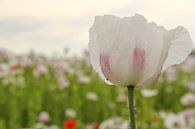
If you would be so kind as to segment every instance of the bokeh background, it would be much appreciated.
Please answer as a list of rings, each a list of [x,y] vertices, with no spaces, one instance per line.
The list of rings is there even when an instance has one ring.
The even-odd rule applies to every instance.
[[[176,26],[181,25],[188,29],[194,42],[195,38],[195,20],[194,16],[195,12],[195,0],[102,0],[4,0],[0,0],[0,129],[99,129],[128,129],[128,113],[126,88],[106,85],[97,75],[92,69],[89,60],[89,55],[87,50],[88,38],[88,30],[93,23],[94,17],[96,15],[112,14],[123,17],[126,16],[131,16],[137,13],[144,15],[149,21],[155,21],[158,25],[162,25],[169,29],[175,28]],[[193,52],[184,63],[170,68],[164,72],[158,82],[154,85],[145,89],[136,88],[136,116],[138,129],[195,129],[195,58]]]

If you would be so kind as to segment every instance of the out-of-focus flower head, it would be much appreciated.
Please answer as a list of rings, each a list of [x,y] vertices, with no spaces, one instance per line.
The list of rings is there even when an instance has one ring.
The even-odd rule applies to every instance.
[[[68,120],[66,121],[65,121],[63,126],[64,128],[65,129],[73,129],[77,126],[77,122],[74,120]]]
[[[45,111],[44,111],[40,113],[39,116],[39,121],[45,123],[50,121],[50,117],[48,113]]]
[[[100,125],[99,129],[129,129],[129,126],[128,121],[125,120],[121,118],[117,117],[112,117],[114,118],[111,118],[107,120],[100,124]]]
[[[190,118],[188,117],[193,117],[195,114],[195,110],[189,108],[185,110],[180,113],[185,117]]]
[[[86,94],[86,98],[89,100],[94,101],[98,101],[99,97],[98,96],[95,92],[89,92]]]
[[[143,96],[147,98],[152,97],[158,94],[158,90],[153,90],[147,89],[143,89],[141,92]]]
[[[188,93],[184,95],[181,99],[181,103],[185,106],[190,106],[194,104],[195,104],[195,95],[191,93]]]
[[[183,115],[186,121],[187,126],[191,128],[193,128],[194,127],[195,129],[195,110],[193,109],[188,108],[188,109],[185,110],[181,112],[181,115]]]
[[[78,78],[78,82],[84,84],[89,83],[90,82],[90,78],[89,77],[84,75],[80,75]]]
[[[70,108],[69,108],[65,110],[65,116],[71,118],[75,118],[77,114],[78,113],[74,112],[76,111]]]
[[[168,129],[187,129],[186,122],[185,123],[185,118],[180,114],[167,114],[166,116],[165,114],[164,121],[165,127]]]
[[[34,69],[33,74],[35,77],[38,77],[47,73],[48,71],[47,67],[45,65],[41,64],[40,64]]]
[[[71,69],[71,67],[70,67],[68,62],[61,59],[62,60],[54,61],[53,62],[53,67],[54,67],[56,72],[60,74],[62,73],[69,72]]]
[[[70,85],[70,84],[67,78],[63,76],[61,76],[58,78],[58,82],[60,86],[60,89],[64,89],[69,87]]]
[[[34,126],[35,129],[42,129],[46,128],[46,125],[43,123],[36,123]]]
[[[59,129],[59,127],[55,125],[47,125],[43,123],[38,123],[34,125],[33,129]]]

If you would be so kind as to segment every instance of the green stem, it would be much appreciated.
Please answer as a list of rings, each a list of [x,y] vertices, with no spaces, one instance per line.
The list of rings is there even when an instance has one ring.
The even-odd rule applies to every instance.
[[[130,119],[130,123],[131,129],[136,129],[135,115],[134,104],[134,86],[130,85],[131,86],[126,86],[128,87],[128,91],[129,103]]]

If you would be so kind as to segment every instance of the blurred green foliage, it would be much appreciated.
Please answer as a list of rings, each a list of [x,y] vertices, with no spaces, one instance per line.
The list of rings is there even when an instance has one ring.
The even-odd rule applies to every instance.
[[[31,59],[32,63],[28,66],[21,66],[20,58],[16,59],[15,63],[10,63],[10,60],[1,62],[1,64],[7,65],[8,69],[8,74],[0,76],[0,129],[17,129],[34,127],[35,124],[39,122],[39,114],[43,111],[48,112],[51,120],[45,124],[50,125],[56,125],[61,128],[63,127],[63,123],[70,118],[65,115],[65,109],[74,109],[77,115],[74,119],[78,122],[77,129],[85,129],[85,125],[92,123],[100,123],[114,116],[118,116],[128,120],[128,108],[127,100],[120,101],[118,100],[121,90],[124,91],[123,95],[127,96],[126,87],[110,86],[103,82],[92,69],[85,59],[76,58],[70,59],[59,59],[61,60],[69,65],[69,68],[63,71],[57,72],[54,63],[59,61],[53,59],[49,60],[42,57],[40,62],[34,57]],[[181,97],[190,91],[186,87],[188,81],[195,80],[194,70],[193,69],[188,72],[177,66],[173,81],[168,79],[167,74],[163,74],[160,79],[159,82],[148,88],[157,90],[158,94],[150,97],[144,96],[140,87],[137,87],[135,91],[136,97],[136,116],[138,129],[165,129],[162,117],[160,117],[160,111],[177,113],[187,108],[181,104]],[[47,72],[38,76],[38,77],[34,75],[34,71],[38,66],[39,64],[43,64],[47,68]],[[67,88],[61,88],[59,81],[59,76],[65,77],[69,83]],[[93,92],[98,96],[97,100],[91,100],[86,97],[87,94]],[[83,75],[89,77],[89,82],[82,83],[77,79]]]

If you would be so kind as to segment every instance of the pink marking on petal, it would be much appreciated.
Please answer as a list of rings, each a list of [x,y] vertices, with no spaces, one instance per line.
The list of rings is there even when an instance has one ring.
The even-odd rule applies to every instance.
[[[102,72],[108,81],[109,80],[111,79],[111,58],[109,54],[107,54],[101,53],[99,58],[100,62],[100,64]]]
[[[145,60],[145,50],[141,48],[136,47],[134,50],[133,55],[133,67],[136,72],[141,72],[141,71],[143,68]]]

